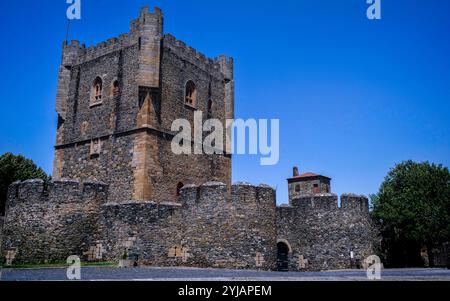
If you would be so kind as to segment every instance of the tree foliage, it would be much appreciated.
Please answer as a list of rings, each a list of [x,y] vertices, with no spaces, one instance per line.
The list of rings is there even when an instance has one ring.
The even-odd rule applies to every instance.
[[[21,181],[29,179],[42,179],[47,182],[50,178],[42,169],[37,167],[35,163],[31,160],[24,157],[20,155],[16,156],[11,153],[4,153],[0,158],[0,214],[1,216],[4,212],[7,195],[8,186],[14,182],[19,180]]]
[[[418,163],[411,161],[406,161],[397,165],[390,171],[382,184],[378,193],[372,198],[373,206],[372,214],[375,221],[380,227],[383,238],[384,250],[389,263],[394,266],[416,265],[418,257],[420,257],[420,248],[425,245],[428,251],[442,242],[450,241],[450,174],[448,168],[426,162]],[[430,251],[427,256],[432,256]],[[432,263],[432,257],[429,262]]]

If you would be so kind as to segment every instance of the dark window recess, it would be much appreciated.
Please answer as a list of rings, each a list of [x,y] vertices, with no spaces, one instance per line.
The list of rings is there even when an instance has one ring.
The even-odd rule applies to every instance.
[[[103,83],[101,78],[99,77],[98,77],[94,80],[93,87],[93,94],[92,101],[95,102],[100,102],[102,99],[102,95]]]
[[[191,106],[195,106],[196,105],[197,95],[197,90],[195,85],[193,81],[189,81],[186,83],[185,92],[185,103]]]
[[[120,85],[118,80],[115,80],[113,83],[112,91],[113,96],[116,96],[120,95]]]
[[[207,112],[210,116],[212,113],[212,101],[210,98],[208,101],[207,110]]]
[[[178,196],[181,194],[181,190],[184,186],[185,185],[181,182],[179,182],[177,186],[176,193],[177,197]]]
[[[313,187],[312,192],[315,194],[319,193],[319,185],[318,184],[314,184]]]

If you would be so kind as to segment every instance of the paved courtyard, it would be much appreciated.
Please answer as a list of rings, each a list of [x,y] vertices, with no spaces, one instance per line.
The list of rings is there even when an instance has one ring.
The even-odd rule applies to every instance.
[[[157,281],[206,281],[210,280],[221,281],[225,280],[254,281],[315,281],[319,280],[326,281],[363,281],[368,280],[364,270],[351,270],[335,271],[313,272],[272,272],[240,270],[203,269],[185,268],[144,268],[122,269],[107,267],[81,267],[81,278],[88,281],[95,280],[99,281],[104,280],[131,280],[140,281],[144,280]],[[434,280],[439,281],[443,280],[450,281],[450,269],[390,269],[381,271],[382,280],[392,281],[399,280],[413,281],[416,280]],[[66,275],[66,269],[62,268],[44,268],[40,269],[3,269],[1,275],[1,280],[6,281],[53,280],[67,280]]]

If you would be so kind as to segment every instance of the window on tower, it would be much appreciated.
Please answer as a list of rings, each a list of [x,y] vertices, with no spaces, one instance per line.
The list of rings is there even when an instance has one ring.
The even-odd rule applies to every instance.
[[[118,96],[120,93],[120,85],[118,80],[115,80],[113,83],[112,89],[112,93],[114,97]]]
[[[207,108],[207,112],[209,116],[212,115],[212,100],[210,99],[209,98]]]
[[[91,105],[93,105],[98,104],[102,102],[102,98],[103,82],[101,78],[99,77],[98,77],[94,80],[91,93]]]
[[[180,196],[181,194],[181,190],[184,186],[185,185],[181,182],[179,182],[177,186],[176,193],[177,196]]]
[[[189,81],[186,83],[185,92],[185,104],[186,104],[193,107],[196,105],[197,97],[197,90],[195,85],[193,81]]]

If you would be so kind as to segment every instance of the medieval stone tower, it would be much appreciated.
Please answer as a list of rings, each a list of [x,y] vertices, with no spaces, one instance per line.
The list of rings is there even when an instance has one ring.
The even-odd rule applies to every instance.
[[[64,42],[62,60],[59,70],[57,101],[58,124],[53,178],[94,179],[110,184],[109,200],[175,201],[184,184],[201,184],[212,179],[231,185],[231,156],[227,154],[219,155],[190,155],[176,156],[171,151],[171,141],[175,133],[171,131],[172,122],[180,117],[193,123],[194,111],[203,111],[203,119],[214,118],[223,121],[234,116],[233,60],[224,56],[214,59],[209,59],[170,35],[163,35],[163,14],[157,7],[152,14],[146,6],[141,10],[139,18],[130,22],[130,32],[88,48],[76,41]]]
[[[64,262],[68,256],[77,255],[84,261],[117,261],[125,255],[140,265],[159,266],[178,266],[295,271],[357,267],[373,250],[373,238],[367,197],[353,194],[342,195],[339,203],[337,194],[331,193],[330,178],[312,173],[299,174],[297,167],[288,182],[289,204],[277,206],[275,188],[262,184],[257,186],[247,183],[231,184],[231,156],[226,153],[214,155],[176,155],[172,151],[172,121],[182,118],[193,124],[195,112],[202,111],[204,119],[219,119],[223,124],[234,116],[233,60],[222,56],[213,61],[169,35],[163,35],[163,15],[157,7],[152,14],[144,7],[138,19],[131,22],[129,33],[88,48],[75,41],[64,43],[62,61],[59,71],[57,101],[58,123],[53,179],[49,183],[39,180],[16,182],[9,186],[4,224],[0,229],[0,262],[14,263]],[[199,147],[197,141],[190,140],[192,147]]]

